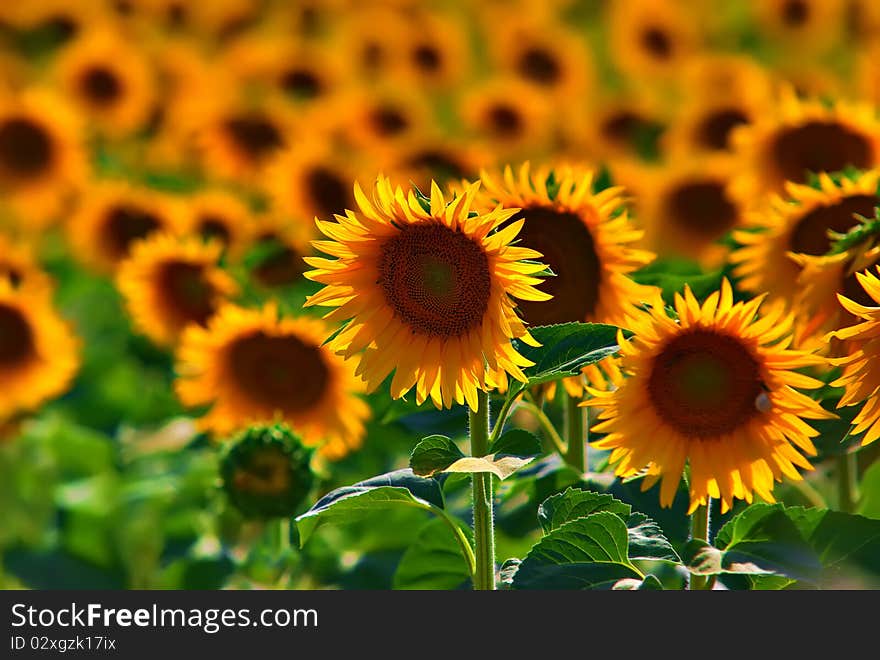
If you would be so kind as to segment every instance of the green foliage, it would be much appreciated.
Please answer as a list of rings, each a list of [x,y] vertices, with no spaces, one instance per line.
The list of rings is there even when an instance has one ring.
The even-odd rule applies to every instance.
[[[442,472],[458,460],[465,456],[455,443],[448,437],[434,434],[423,439],[415,447],[410,458],[410,466],[414,474],[425,477],[429,477],[438,472]]]
[[[409,546],[400,561],[394,577],[394,589],[456,589],[469,585],[471,574],[467,563],[462,555],[460,547],[444,522],[438,519],[431,519],[422,527],[415,542]],[[471,530],[461,525],[462,530],[472,544]]]
[[[615,353],[619,348],[616,339],[618,328],[604,323],[569,323],[531,328],[530,333],[541,346],[533,347],[519,340],[513,341],[517,351],[535,364],[523,370],[529,380],[527,386],[532,386],[557,380],[577,374],[584,367]],[[511,396],[523,389],[522,383],[511,387]]]

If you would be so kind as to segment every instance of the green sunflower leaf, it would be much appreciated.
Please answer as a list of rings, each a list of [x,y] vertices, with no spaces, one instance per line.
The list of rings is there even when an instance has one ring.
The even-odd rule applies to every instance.
[[[821,570],[819,559],[802,534],[786,513],[782,505],[754,504],[733,518],[718,532],[714,547],[697,540],[690,541],[685,547],[683,554],[684,563],[693,574],[707,575],[724,573],[763,574],[781,575],[809,584],[816,584]]]
[[[470,584],[471,575],[458,543],[443,520],[433,518],[422,527],[414,544],[409,546],[398,564],[393,583],[395,589],[415,590],[434,589],[447,590],[456,589]],[[456,522],[472,543],[472,533],[460,520]]]
[[[578,374],[582,368],[615,353],[619,348],[616,338],[618,327],[606,324],[584,323],[568,323],[530,328],[530,334],[542,345],[536,348],[518,340],[514,340],[515,349],[524,357],[535,364],[523,370],[529,380],[528,386],[550,382]],[[511,388],[513,394],[518,393],[523,386],[519,389]]]
[[[435,512],[444,508],[444,501],[440,482],[432,478],[424,478],[416,475],[409,469],[403,469],[377,476],[350,486],[339,488],[325,495],[308,511],[295,519],[300,536],[300,545],[303,545],[318,526],[325,523],[339,523],[350,522],[363,516],[392,507],[405,506]]]
[[[588,516],[570,521],[555,529],[536,544],[521,562],[512,578],[512,588],[520,589],[610,589],[622,579],[642,580],[644,576],[632,565],[627,556],[628,540],[627,528],[621,517],[608,511],[601,511]]]
[[[554,495],[546,499],[540,506],[538,510],[538,519],[545,534],[549,534],[554,530],[571,521],[602,511],[608,511],[624,519],[631,515],[631,507],[610,495],[573,488],[569,488],[562,493]]]
[[[540,440],[533,434],[528,431],[521,429],[512,429],[505,432],[492,443],[489,448],[489,453],[499,455],[504,455],[524,457],[532,457],[540,455],[543,452]]]
[[[525,458],[516,456],[490,454],[483,457],[466,456],[462,458],[445,468],[444,472],[453,473],[490,473],[502,480],[507,478],[532,461],[534,457]]]
[[[431,435],[421,440],[413,450],[410,459],[410,466],[414,474],[421,476],[428,477],[436,473],[441,472],[465,456],[451,439],[442,435]]]

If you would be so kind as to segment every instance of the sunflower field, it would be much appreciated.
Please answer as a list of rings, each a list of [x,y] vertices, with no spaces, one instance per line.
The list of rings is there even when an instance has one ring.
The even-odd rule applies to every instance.
[[[503,589],[727,590],[880,589],[880,2],[861,0],[25,0],[0,3],[0,583],[3,589]]]

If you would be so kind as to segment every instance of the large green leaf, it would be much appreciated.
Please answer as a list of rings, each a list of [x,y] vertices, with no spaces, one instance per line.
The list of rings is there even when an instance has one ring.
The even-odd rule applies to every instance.
[[[628,548],[628,555],[631,560],[641,559],[650,560],[659,560],[679,563],[681,560],[677,553],[656,522],[644,514],[635,511],[627,518]]]
[[[857,513],[868,518],[880,520],[880,461],[876,461],[865,471],[860,484],[860,499],[858,505]]]
[[[445,522],[436,518],[427,522],[422,528],[414,544],[410,545],[402,557],[394,577],[394,589],[437,589],[446,590],[458,588],[468,583],[471,577],[468,566],[463,556],[459,545]],[[460,521],[456,521],[468,537],[472,538],[469,530]]]
[[[616,337],[618,328],[612,325],[574,322],[562,324],[530,328],[530,333],[542,345],[535,348],[519,340],[513,340],[517,351],[536,364],[523,370],[529,379],[528,386],[552,381],[578,374],[582,367],[596,362],[616,352],[618,348]]]
[[[860,515],[822,509],[788,508],[786,513],[818,556],[823,567],[820,586],[835,588],[850,588],[854,586],[862,588],[880,588],[880,520],[873,520]]]
[[[704,575],[721,573],[772,574],[784,576],[808,583],[815,583],[818,579],[821,568],[818,557],[789,517],[782,505],[755,504],[747,508],[728,522],[717,534],[714,547],[700,541],[692,541],[686,547],[684,560],[691,572]]]
[[[348,522],[359,517],[388,507],[407,506],[427,510],[442,509],[444,505],[442,490],[439,482],[432,478],[423,478],[415,475],[409,468],[380,475],[353,485],[332,491],[319,500],[310,510],[296,518],[296,523],[300,536],[301,547],[318,525],[328,522]]]
[[[516,589],[611,588],[619,580],[628,578],[643,579],[642,575],[632,566],[627,556],[628,537],[626,525],[620,517],[608,511],[601,511],[591,515],[573,520],[560,526],[543,538],[533,547],[520,564],[512,580],[512,586]]]
[[[608,511],[622,517],[624,519],[630,515],[631,507],[609,495],[573,488],[569,488],[562,493],[547,498],[540,506],[538,510],[538,518],[542,528],[546,534],[563,525],[579,518],[588,516],[599,511]]]
[[[441,435],[431,435],[421,440],[413,450],[410,459],[410,466],[413,472],[417,475],[426,477],[442,471],[465,456],[454,442],[448,437]]]
[[[532,457],[540,455],[543,452],[540,440],[532,433],[523,429],[512,429],[505,432],[501,435],[489,446],[489,454],[516,456],[523,457]]]

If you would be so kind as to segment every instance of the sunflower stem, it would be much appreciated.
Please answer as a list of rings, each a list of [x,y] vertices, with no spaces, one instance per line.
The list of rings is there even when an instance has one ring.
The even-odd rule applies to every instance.
[[[567,442],[567,449],[564,457],[567,463],[581,474],[585,473],[587,468],[586,439],[587,431],[585,421],[584,409],[580,407],[581,397],[566,396],[565,434]]]
[[[566,453],[566,449],[565,444],[552,422],[543,410],[534,403],[524,400],[520,403],[522,408],[529,411],[534,417],[541,427],[545,437],[552,443],[553,447],[560,455],[564,457]]]
[[[691,538],[709,543],[710,517],[711,498],[707,497],[707,501],[705,505],[699,505],[691,516]],[[710,576],[692,574],[690,577],[689,590],[705,590],[711,588]]]
[[[278,531],[279,535],[278,544],[280,554],[286,554],[291,548],[291,530],[290,519],[287,517],[280,517],[278,525]]]
[[[858,499],[857,490],[857,454],[852,451],[848,451],[837,458],[837,474],[839,493],[839,506],[840,510],[847,513],[851,513],[855,511]]]
[[[473,580],[474,590],[495,590],[495,566],[494,527],[492,497],[492,475],[488,473],[474,473],[472,477],[473,489],[473,516],[476,568]],[[478,390],[478,408],[476,412],[469,408],[469,429],[472,455],[479,458],[488,454],[489,444],[489,409],[488,394]]]
[[[521,392],[506,398],[499,412],[494,424],[489,441],[490,446],[494,443],[501,434],[507,418],[517,400],[521,394]]]

